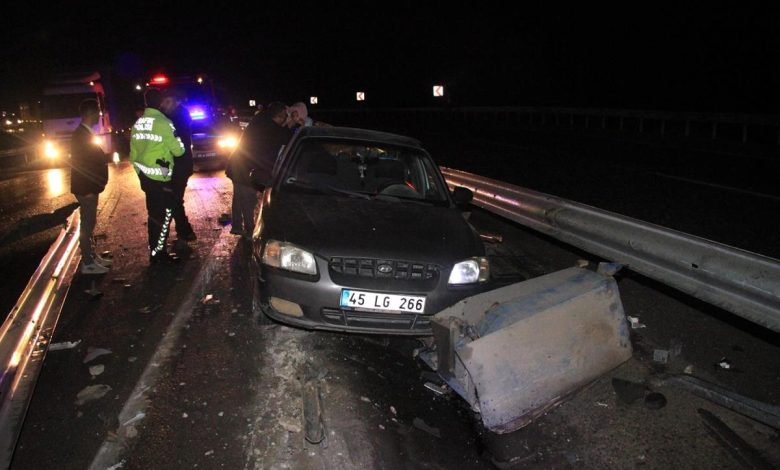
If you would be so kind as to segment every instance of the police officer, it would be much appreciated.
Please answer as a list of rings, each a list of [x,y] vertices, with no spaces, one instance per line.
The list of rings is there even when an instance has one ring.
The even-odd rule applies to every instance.
[[[182,141],[185,151],[183,155],[177,158],[171,181],[174,199],[173,216],[176,228],[177,238],[181,240],[193,241],[197,238],[187,217],[184,206],[184,195],[189,178],[193,173],[193,159],[191,147],[191,118],[188,111],[182,104],[185,95],[176,88],[165,91],[161,109],[173,123],[176,130],[176,134]]]
[[[145,194],[148,217],[148,235],[151,263],[162,261],[177,261],[178,257],[167,252],[166,242],[173,211],[174,197],[171,185],[171,179],[176,157],[182,156],[185,151],[183,143],[175,134],[175,126],[160,110],[163,97],[159,90],[150,87],[145,94],[146,107],[142,117],[137,120],[133,126],[130,145],[130,159],[140,179],[141,187]]]

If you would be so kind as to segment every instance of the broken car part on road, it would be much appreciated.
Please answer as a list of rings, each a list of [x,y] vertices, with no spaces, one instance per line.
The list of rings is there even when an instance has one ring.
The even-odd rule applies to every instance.
[[[528,424],[572,393],[629,359],[632,353],[628,327],[615,280],[608,275],[579,268],[570,268],[466,298],[435,315],[433,322],[435,349],[420,353],[420,358],[440,374],[450,387],[469,403],[474,411],[479,413],[485,428],[497,433],[512,432]]]

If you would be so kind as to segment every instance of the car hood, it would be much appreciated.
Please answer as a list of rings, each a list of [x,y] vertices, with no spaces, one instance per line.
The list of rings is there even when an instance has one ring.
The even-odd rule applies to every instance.
[[[272,203],[263,208],[264,225],[262,237],[291,242],[320,256],[328,258],[333,256],[379,258],[446,264],[456,262],[468,257],[484,255],[484,248],[479,238],[457,209],[424,204],[363,199],[336,195],[307,194],[295,193],[281,194],[273,193]]]

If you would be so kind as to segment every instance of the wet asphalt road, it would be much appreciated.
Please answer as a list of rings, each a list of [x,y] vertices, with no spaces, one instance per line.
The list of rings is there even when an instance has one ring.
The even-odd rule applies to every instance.
[[[777,431],[676,390],[663,390],[670,404],[658,411],[619,402],[609,384],[612,377],[641,380],[658,371],[677,372],[690,365],[697,375],[774,404],[780,403],[780,345],[777,336],[734,321],[730,316],[631,274],[620,276],[619,283],[627,314],[638,316],[647,327],[634,332],[635,357],[521,432],[499,438],[483,433],[457,397],[437,396],[423,387],[428,372],[412,357],[418,341],[309,332],[276,325],[262,326],[251,315],[247,248],[216,221],[221,213],[228,212],[231,186],[220,173],[197,174],[190,182],[186,204],[199,238],[197,242],[176,245],[186,261],[177,266],[149,268],[146,261],[143,197],[131,170],[124,164],[112,170],[110,186],[102,196],[98,226],[99,248],[111,250],[116,264],[110,273],[95,280],[104,296],[94,301],[84,292],[91,280],[76,277],[52,342],[82,340],[77,348],[48,353],[11,468],[75,468],[425,468],[491,468],[491,460],[510,460],[529,468],[740,468],[738,463],[707,433],[695,411],[702,407],[717,414],[775,465],[780,464]],[[471,220],[479,230],[504,235],[505,243],[490,248],[497,271],[508,283],[570,266],[579,258],[589,257],[476,210]],[[326,442],[313,446],[302,439],[302,382],[312,370],[321,380]],[[652,363],[652,349],[668,347],[672,338],[683,343],[683,355],[666,366]],[[92,384],[112,387],[104,396],[77,406],[76,395]],[[107,348],[111,353],[83,363],[91,348]],[[734,368],[727,372],[712,365],[726,355]],[[93,378],[88,366],[103,365],[105,371]]]

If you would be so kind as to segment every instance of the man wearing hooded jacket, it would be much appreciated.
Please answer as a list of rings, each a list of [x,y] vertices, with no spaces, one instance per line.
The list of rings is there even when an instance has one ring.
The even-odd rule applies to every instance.
[[[162,95],[159,90],[151,88],[146,91],[145,96],[146,107],[142,116],[133,125],[130,147],[130,159],[139,177],[141,186],[146,196],[146,204],[148,215],[147,228],[151,263],[162,261],[175,261],[179,259],[167,251],[166,243],[175,201],[171,181],[176,157],[183,155],[185,150],[182,141],[177,137],[174,125],[161,111]]]

